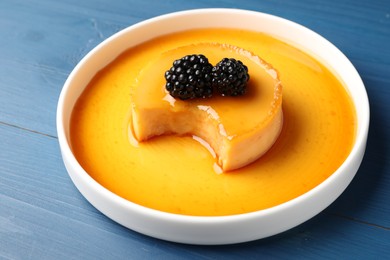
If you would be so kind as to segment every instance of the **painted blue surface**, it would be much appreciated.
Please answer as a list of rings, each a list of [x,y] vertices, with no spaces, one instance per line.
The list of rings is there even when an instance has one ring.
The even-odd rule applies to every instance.
[[[0,0],[0,250],[0,259],[127,259],[142,258],[165,259],[217,259],[234,258],[257,259],[263,257],[269,259],[315,258],[328,259],[386,259],[390,253],[390,133],[390,1],[363,1],[341,0],[335,2],[315,0],[291,1],[235,1],[230,0],[198,1],[172,1],[78,0],[53,1],[47,0]],[[327,38],[345,53],[360,73],[366,86],[371,106],[371,125],[366,155],[355,179],[337,201],[313,219],[291,230],[273,237],[248,243],[225,246],[195,246],[172,243],[147,237],[122,227],[104,216],[89,204],[79,193],[68,176],[61,159],[56,135],[55,112],[59,93],[68,75],[80,59],[101,41],[118,31],[139,21],[174,11],[205,7],[230,7],[248,9],[274,14],[292,20],[310,28]]]

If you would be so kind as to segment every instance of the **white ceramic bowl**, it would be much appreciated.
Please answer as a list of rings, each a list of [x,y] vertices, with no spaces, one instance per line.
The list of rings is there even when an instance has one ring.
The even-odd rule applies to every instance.
[[[257,12],[232,9],[200,9],[169,14],[150,19],[129,27],[117,33],[103,42],[84,57],[71,73],[64,86],[58,102],[57,119],[58,138],[65,166],[75,185],[88,201],[111,219],[131,229],[150,236],[171,241],[195,244],[225,244],[249,241],[267,237],[282,232],[300,224],[318,214],[336,199],[348,185],[358,170],[364,154],[369,126],[369,104],[365,88],[359,75],[348,59],[332,44],[314,32],[298,24],[275,16]],[[355,105],[358,123],[356,140],[349,156],[336,172],[318,186],[301,196],[280,205],[260,211],[238,215],[215,217],[205,217],[187,216],[163,212],[144,207],[123,199],[97,183],[80,165],[75,158],[70,147],[69,136],[69,128],[70,116],[75,103],[87,84],[96,73],[126,49],[154,37],[172,32],[195,28],[206,28],[208,27],[218,27],[241,28],[273,34],[313,54],[327,64],[345,83]]]

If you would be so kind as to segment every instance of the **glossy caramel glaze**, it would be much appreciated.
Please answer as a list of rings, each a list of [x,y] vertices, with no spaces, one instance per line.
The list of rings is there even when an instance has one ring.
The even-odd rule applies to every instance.
[[[356,122],[355,113],[350,99],[341,82],[321,63],[303,51],[268,35],[240,30],[216,29],[188,31],[158,38],[128,50],[95,76],[78,101],[74,109],[71,122],[71,140],[73,152],[82,166],[97,182],[118,195],[138,204],[163,211],[181,214],[210,216],[238,214],[268,208],[285,202],[305,193],[325,180],[341,165],[350,152],[355,138]],[[204,42],[217,42],[229,44],[249,50],[273,65],[279,72],[283,87],[283,103],[284,125],[280,136],[272,148],[256,162],[238,170],[223,174],[216,174],[212,166],[214,160],[207,149],[191,137],[163,136],[135,146],[130,142],[128,134],[131,90],[136,84],[137,75],[148,63],[163,52],[177,47]]]

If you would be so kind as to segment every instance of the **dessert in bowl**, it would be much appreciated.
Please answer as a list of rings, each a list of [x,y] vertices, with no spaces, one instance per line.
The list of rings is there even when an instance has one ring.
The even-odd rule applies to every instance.
[[[250,241],[279,233],[295,226],[314,216],[335,200],[348,185],[356,173],[364,154],[368,130],[369,112],[368,100],[363,83],[353,66],[339,50],[322,37],[306,28],[284,19],[263,13],[231,9],[201,9],[170,14],[148,20],[125,29],[106,40],[89,53],[76,67],[66,82],[59,100],[57,116],[58,137],[65,165],[74,183],[87,200],[108,217],[129,228],[147,235],[171,241],[198,244],[224,244]],[[224,44],[246,50],[263,60],[278,72],[283,89],[283,102],[279,108],[279,123],[271,142],[249,164],[221,173],[215,171],[215,162],[221,166],[208,147],[213,138],[169,135],[158,136],[138,143],[139,136],[134,129],[134,124],[145,125],[134,121],[134,115],[147,115],[146,120],[156,114],[142,114],[134,109],[150,101],[136,91],[141,86],[149,88],[164,79],[165,64],[158,75],[159,62],[161,54],[183,48],[197,52],[204,50],[210,56],[218,52],[206,47],[193,47],[211,43]],[[215,102],[239,103],[256,101],[248,83],[248,95],[204,100],[188,101],[198,108],[213,107]],[[247,109],[240,123],[239,117],[228,117],[238,121],[222,123],[233,128],[253,119],[259,112]],[[251,79],[256,78],[256,66],[249,66]],[[173,99],[160,99],[161,103],[169,107]],[[227,112],[217,108],[216,113],[223,119]],[[188,104],[178,99],[175,104]],[[168,94],[162,91],[162,98]],[[215,143],[212,148],[220,147]],[[160,114],[155,119],[161,120]]]

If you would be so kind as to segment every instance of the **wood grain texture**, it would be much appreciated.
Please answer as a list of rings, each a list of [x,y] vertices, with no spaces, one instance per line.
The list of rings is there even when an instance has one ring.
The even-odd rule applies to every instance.
[[[390,252],[390,121],[390,2],[385,0],[363,1],[342,0],[336,1],[309,0],[297,1],[269,0],[265,1],[245,0],[184,1],[174,0],[170,1],[78,0],[55,1],[45,0],[0,0],[0,246],[0,259],[132,259],[137,258],[170,259],[243,259],[257,259],[261,257],[275,259],[319,258],[324,259],[386,259]],[[319,33],[336,45],[353,63],[363,79],[369,96],[371,109],[371,125],[366,155],[355,179],[335,203],[311,220],[291,230],[270,238],[243,244],[211,247],[194,246],[171,243],[144,236],[122,227],[101,214],[84,199],[72,183],[63,165],[56,136],[55,115],[59,93],[68,75],[81,58],[103,40],[118,31],[144,19],[174,11],[207,7],[221,7],[249,9],[278,15],[299,23]]]

